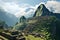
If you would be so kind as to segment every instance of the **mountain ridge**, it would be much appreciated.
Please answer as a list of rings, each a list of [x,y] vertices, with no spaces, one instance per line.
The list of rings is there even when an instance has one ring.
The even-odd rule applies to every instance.
[[[0,20],[2,20],[6,22],[6,24],[10,25],[8,26],[13,26],[17,21],[17,17],[14,15],[6,12],[2,9],[0,7]]]

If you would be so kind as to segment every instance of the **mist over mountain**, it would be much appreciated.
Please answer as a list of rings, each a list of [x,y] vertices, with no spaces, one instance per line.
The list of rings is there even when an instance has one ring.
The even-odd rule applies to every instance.
[[[0,10],[0,20],[2,20],[6,22],[6,24],[8,24],[10,26],[14,25],[17,21],[17,17],[15,15],[5,12],[1,7]]]

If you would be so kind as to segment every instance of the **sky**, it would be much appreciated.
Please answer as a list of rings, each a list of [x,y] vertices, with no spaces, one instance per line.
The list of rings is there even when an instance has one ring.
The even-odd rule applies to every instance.
[[[14,15],[18,18],[22,17],[20,16],[32,17],[37,8],[40,4],[45,4],[45,5],[50,11],[53,10],[55,10],[52,12],[56,13],[60,13],[60,0],[0,0],[0,8],[1,8],[5,11]],[[52,9],[51,10],[51,8],[52,8]]]

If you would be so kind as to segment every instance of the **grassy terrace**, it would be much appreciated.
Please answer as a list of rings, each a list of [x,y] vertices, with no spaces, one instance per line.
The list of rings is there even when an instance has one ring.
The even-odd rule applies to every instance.
[[[3,33],[2,35],[0,35],[0,40],[11,40],[9,38],[11,36],[11,33],[8,32],[6,33],[6,32],[1,32]],[[22,37],[24,37],[26,40],[45,40],[43,38],[40,38],[40,37],[35,37],[35,36],[29,34],[28,36],[25,36],[25,34]],[[4,36],[6,34],[6,37]],[[5,34],[3,35],[3,34]],[[10,35],[10,36],[9,35]],[[19,38],[20,38],[20,37]]]
[[[25,36],[26,40],[45,40],[39,37],[35,37],[31,35],[27,35],[29,36]]]

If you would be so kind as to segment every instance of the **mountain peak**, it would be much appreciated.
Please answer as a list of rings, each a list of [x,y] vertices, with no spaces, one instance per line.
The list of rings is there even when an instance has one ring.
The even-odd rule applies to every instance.
[[[47,9],[46,8],[44,4],[40,4],[42,5],[38,6],[38,9],[45,9],[43,8]]]
[[[38,16],[42,16],[47,14],[48,16],[49,11],[44,4],[41,4],[37,9],[33,17]]]
[[[25,21],[26,20],[25,16],[22,16],[20,19],[20,23]]]

